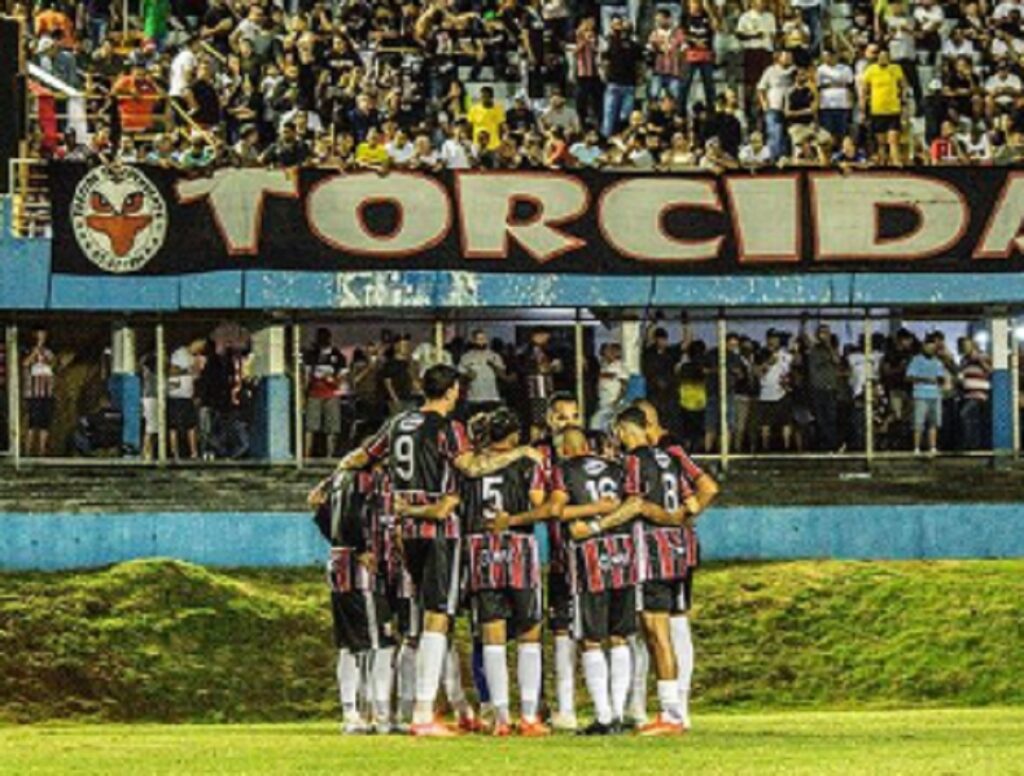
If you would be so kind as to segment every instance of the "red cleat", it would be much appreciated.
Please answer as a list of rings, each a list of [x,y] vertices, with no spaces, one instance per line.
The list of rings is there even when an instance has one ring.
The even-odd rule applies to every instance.
[[[496,723],[491,732],[491,735],[495,737],[508,737],[512,735],[512,727],[507,723],[502,722],[500,723]]]
[[[471,715],[464,715],[459,718],[457,727],[460,732],[467,733],[479,733],[484,731],[485,727],[483,721],[476,717]]]
[[[551,731],[549,727],[539,720],[529,721],[521,719],[518,726],[519,735],[523,737],[545,737],[551,735]]]
[[[685,728],[681,722],[674,722],[665,718],[661,715],[658,715],[655,720],[642,726],[637,729],[637,735],[644,737],[655,737],[664,736],[681,735],[685,732]]]
[[[426,737],[445,738],[458,737],[461,733],[435,720],[428,723],[416,724],[411,725],[409,731],[411,736],[418,737]]]

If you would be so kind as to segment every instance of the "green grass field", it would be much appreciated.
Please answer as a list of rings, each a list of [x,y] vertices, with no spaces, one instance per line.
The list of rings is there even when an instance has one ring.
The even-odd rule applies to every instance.
[[[624,737],[598,740],[561,736],[545,740],[493,739],[474,737],[445,741],[426,741],[403,738],[343,738],[327,723],[205,726],[132,725],[43,725],[0,728],[0,769],[6,774],[258,774],[388,774],[419,773],[614,774],[723,773],[790,774],[1024,774],[1024,709],[860,712],[801,712],[699,716],[696,731],[682,739],[643,740]]]
[[[319,569],[225,572],[172,561],[150,560],[79,573],[0,575],[0,721],[232,722],[245,723],[330,720],[337,709],[326,587]],[[698,712],[785,710],[815,711],[926,707],[1024,706],[1024,615],[1024,560],[913,562],[806,562],[711,565],[697,576],[694,628],[697,653],[694,696]]]

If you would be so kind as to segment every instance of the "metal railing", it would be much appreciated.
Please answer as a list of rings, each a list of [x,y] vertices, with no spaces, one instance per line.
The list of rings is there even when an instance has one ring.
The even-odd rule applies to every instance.
[[[9,202],[10,220],[7,226],[10,236],[21,239],[46,238],[51,236],[52,219],[48,184],[46,178],[46,161],[35,158],[19,157],[8,160],[8,168],[10,185]]]

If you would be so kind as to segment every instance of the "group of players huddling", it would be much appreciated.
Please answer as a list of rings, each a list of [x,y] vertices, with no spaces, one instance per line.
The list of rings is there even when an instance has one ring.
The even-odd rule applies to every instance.
[[[645,736],[678,735],[689,729],[689,695],[694,661],[688,617],[693,571],[698,559],[694,520],[713,500],[719,488],[662,429],[653,406],[641,400],[618,413],[610,435],[594,443],[581,428],[578,403],[568,394],[555,394],[546,407],[547,436],[530,445],[520,444],[520,419],[503,407],[469,421],[469,430],[452,416],[459,399],[459,372],[440,364],[424,373],[422,407],[390,417],[377,434],[347,455],[309,495],[319,527],[332,546],[328,569],[345,731],[352,733],[406,731],[417,736],[448,736],[477,731],[499,735],[544,736],[555,730],[576,730],[575,697],[576,647],[581,646],[585,683],[593,703],[595,720],[578,733],[601,736],[631,729]],[[546,612],[554,643],[555,702],[548,725],[541,717],[543,596],[542,571],[535,531],[536,523],[548,524],[549,554]],[[464,695],[454,624],[461,611],[470,613],[474,672],[482,710],[475,712]],[[519,720],[512,724],[507,642],[516,641]],[[441,684],[459,722],[448,726],[436,716],[435,707]],[[658,715],[647,718],[647,672],[651,661],[657,679]],[[391,702],[397,679],[397,709]]]

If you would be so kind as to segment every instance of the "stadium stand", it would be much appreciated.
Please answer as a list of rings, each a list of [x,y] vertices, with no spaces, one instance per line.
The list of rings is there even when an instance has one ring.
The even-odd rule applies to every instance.
[[[223,164],[322,165],[346,168],[544,168],[585,167],[718,171],[738,167],[891,164],[1013,164],[1024,152],[1021,7],[1015,2],[775,2],[594,3],[581,0],[408,0],[331,2],[226,0],[82,1],[2,4],[25,20],[36,101],[31,154],[43,158],[140,161],[195,170]]]

